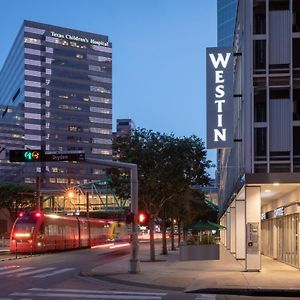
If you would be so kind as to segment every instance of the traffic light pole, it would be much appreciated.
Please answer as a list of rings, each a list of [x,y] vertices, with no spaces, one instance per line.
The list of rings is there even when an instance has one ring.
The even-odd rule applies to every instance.
[[[40,176],[36,176],[36,210],[39,211],[41,210],[40,192],[40,184],[41,180]]]
[[[86,162],[108,167],[118,168],[129,169],[131,174],[131,211],[134,215],[132,222],[132,230],[131,253],[131,257],[129,265],[129,272],[135,274],[140,272],[139,248],[138,239],[137,217],[138,213],[138,176],[137,165],[135,164],[108,160],[85,157]]]

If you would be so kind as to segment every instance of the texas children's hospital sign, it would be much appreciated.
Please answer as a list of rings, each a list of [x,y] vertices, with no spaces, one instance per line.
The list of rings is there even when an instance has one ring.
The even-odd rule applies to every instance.
[[[233,61],[233,53],[232,48],[222,48],[219,47],[215,48],[206,48],[206,72],[207,84],[206,88],[207,92],[207,148],[210,149],[232,147],[233,141]]]

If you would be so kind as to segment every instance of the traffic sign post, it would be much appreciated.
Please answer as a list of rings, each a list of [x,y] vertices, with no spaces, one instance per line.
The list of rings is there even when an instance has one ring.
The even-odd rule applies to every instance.
[[[49,162],[67,161],[71,162],[72,161],[84,161],[85,159],[85,153],[81,152],[77,153],[76,152],[56,153],[45,153],[45,151],[39,150],[10,150],[9,154],[9,158],[10,162],[32,162],[51,161]]]

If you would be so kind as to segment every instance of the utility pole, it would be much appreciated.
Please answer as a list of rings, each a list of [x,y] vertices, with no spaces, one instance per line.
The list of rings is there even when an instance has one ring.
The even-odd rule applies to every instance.
[[[138,214],[138,174],[137,165],[135,164],[108,160],[85,157],[86,162],[108,167],[117,168],[129,169],[131,176],[131,211],[134,215],[132,222],[132,230],[131,253],[131,258],[129,262],[129,273],[134,273],[132,274],[140,273],[139,247],[138,240],[137,216]]]
[[[40,184],[41,180],[40,176],[36,176],[36,210],[39,211],[41,210],[40,195]]]

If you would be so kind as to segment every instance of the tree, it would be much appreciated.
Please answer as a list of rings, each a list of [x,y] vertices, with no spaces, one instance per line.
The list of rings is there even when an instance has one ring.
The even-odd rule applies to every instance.
[[[9,211],[10,217],[13,222],[17,217],[18,212],[23,210],[30,209],[34,208],[36,204],[34,200],[34,189],[30,186],[25,184],[7,183],[2,183],[0,186],[0,208],[5,208]]]
[[[194,135],[190,137],[179,138],[172,134],[170,135],[139,128],[133,131],[129,135],[116,137],[113,144],[113,148],[116,153],[119,160],[126,162],[134,163],[138,165],[139,195],[139,206],[150,214],[150,260],[155,260],[154,243],[154,221],[163,210],[166,204],[174,199],[195,184],[204,186],[209,184],[209,177],[205,170],[211,166],[211,162],[206,160],[206,153],[203,141]],[[129,175],[127,171],[112,170],[112,183],[116,190],[116,195],[129,198]]]

